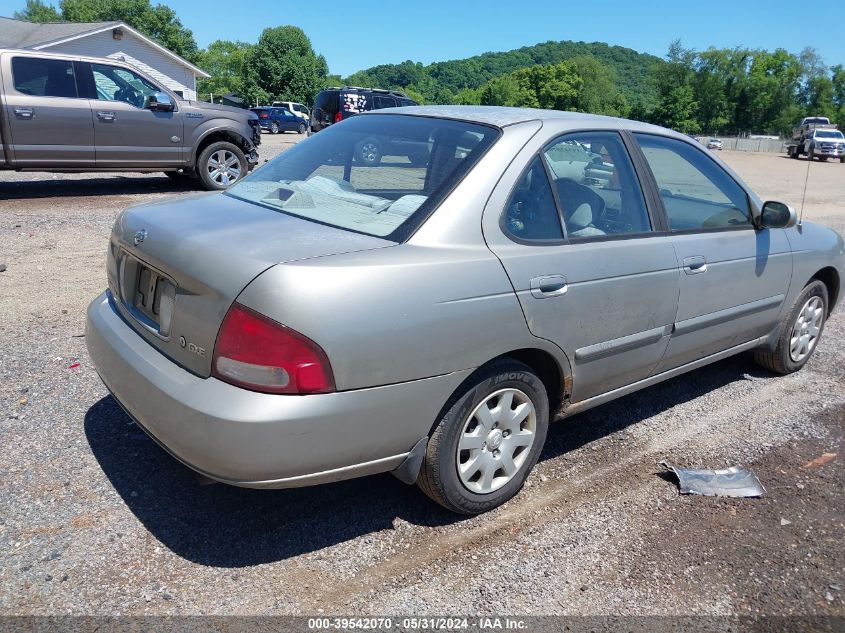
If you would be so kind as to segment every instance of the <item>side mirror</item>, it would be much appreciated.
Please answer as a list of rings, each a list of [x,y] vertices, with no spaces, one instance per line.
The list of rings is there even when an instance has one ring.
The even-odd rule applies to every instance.
[[[174,110],[174,104],[169,95],[162,92],[157,92],[149,95],[146,100],[145,108],[152,111],[171,112]]]
[[[791,206],[781,202],[775,201],[767,201],[763,205],[758,221],[760,228],[789,228],[795,226],[798,220],[796,212]]]

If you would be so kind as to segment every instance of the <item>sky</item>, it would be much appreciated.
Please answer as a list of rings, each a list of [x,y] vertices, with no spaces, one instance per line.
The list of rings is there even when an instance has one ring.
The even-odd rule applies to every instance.
[[[219,38],[255,42],[264,28],[286,24],[298,25],[310,37],[314,50],[326,57],[331,73],[343,76],[374,65],[401,62],[408,59],[425,63],[463,58],[489,51],[504,51],[551,40],[600,41],[663,57],[671,41],[679,37],[685,47],[697,49],[742,47],[772,49],[782,47],[795,54],[808,46],[816,48],[828,65],[845,64],[845,1],[812,1],[812,13],[803,11],[809,4],[792,0],[682,0],[668,1],[604,0],[534,0],[525,3],[518,0],[406,0],[384,1],[374,0],[272,1],[166,0],[202,47]],[[25,5],[26,0],[0,0],[0,16],[10,16]]]

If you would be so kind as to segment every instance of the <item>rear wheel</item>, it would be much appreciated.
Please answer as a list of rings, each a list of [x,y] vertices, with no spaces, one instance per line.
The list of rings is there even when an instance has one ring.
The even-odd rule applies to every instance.
[[[755,359],[757,363],[776,373],[786,374],[798,371],[806,364],[816,347],[823,330],[828,309],[828,295],[827,288],[823,282],[816,280],[807,285],[796,300],[791,311],[782,321],[779,327],[780,333],[776,347],[773,351],[763,350],[755,352]]]
[[[368,166],[375,166],[380,163],[382,155],[382,151],[379,143],[374,139],[367,139],[358,145],[355,154],[356,161]]]
[[[814,158],[814,149],[811,147],[808,152],[807,155],[808,156],[808,160],[812,161]]]
[[[207,190],[223,190],[236,182],[248,172],[248,167],[246,159],[240,148],[229,142],[222,141],[211,144],[202,151],[198,159],[198,171],[200,179]]]
[[[795,147],[790,148],[790,156],[795,159],[800,159],[800,151],[798,146],[793,146]]]
[[[424,493],[441,505],[454,512],[469,515],[482,513],[502,504],[518,493],[538,458],[545,440],[548,424],[548,397],[542,381],[524,364],[511,360],[501,360],[478,372],[473,381],[440,419],[431,436],[417,483]]]

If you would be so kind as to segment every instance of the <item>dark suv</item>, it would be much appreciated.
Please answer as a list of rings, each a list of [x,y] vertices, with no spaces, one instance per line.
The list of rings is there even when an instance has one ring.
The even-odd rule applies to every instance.
[[[346,86],[342,88],[331,88],[321,91],[317,96],[311,114],[311,129],[315,132],[355,115],[367,111],[395,107],[420,105],[402,92]],[[372,166],[380,164],[383,156],[406,157],[413,166],[426,165],[430,151],[430,139],[426,138],[399,141],[375,135],[364,140],[356,146],[354,159],[357,163]]]
[[[311,128],[315,133],[335,123],[361,112],[394,107],[420,105],[402,92],[377,89],[351,87],[347,86],[326,89],[318,93],[311,114]]]

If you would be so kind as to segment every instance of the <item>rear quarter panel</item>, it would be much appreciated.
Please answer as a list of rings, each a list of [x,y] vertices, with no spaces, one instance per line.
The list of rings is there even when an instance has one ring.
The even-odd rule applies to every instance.
[[[409,381],[477,367],[503,353],[525,347],[543,347],[549,345],[529,335],[517,298],[497,258],[483,245],[448,251],[405,244],[394,247],[278,265],[260,275],[240,294],[238,301],[308,336],[325,350],[332,365],[338,390],[347,390]]]

